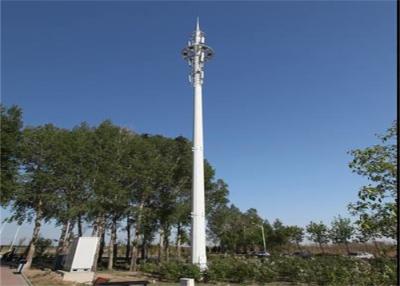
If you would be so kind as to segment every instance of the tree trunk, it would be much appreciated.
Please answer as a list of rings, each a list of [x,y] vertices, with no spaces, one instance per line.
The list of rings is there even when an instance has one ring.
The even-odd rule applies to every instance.
[[[377,242],[374,238],[373,241],[376,251],[377,255],[377,256],[381,256],[381,251]]]
[[[138,218],[136,222],[135,229],[135,235],[134,240],[132,243],[131,256],[130,267],[130,271],[137,271],[137,263],[138,253],[138,245],[139,237],[141,234],[141,229],[142,213],[144,205],[143,199],[139,206],[138,214]]]
[[[96,218],[97,224],[96,222],[97,228],[96,226],[97,232],[97,237],[100,237],[100,241],[97,247],[93,265],[92,267],[92,271],[95,272],[97,271],[97,265],[101,259],[104,245],[103,246],[102,243],[103,240],[103,244],[104,244],[104,240],[105,224],[105,220],[104,216],[97,219]]]
[[[78,236],[81,237],[82,237],[83,234],[82,229],[82,219],[80,213],[77,218],[78,228]]]
[[[72,239],[74,235],[73,231],[75,226],[75,221],[73,221],[69,223],[69,227],[67,229],[66,234],[64,239],[62,253],[67,253]]]
[[[60,255],[62,253],[64,244],[68,230],[69,226],[69,221],[67,221],[63,223],[58,244],[56,251],[56,256]]]
[[[130,217],[128,213],[126,225],[127,237],[126,253],[125,254],[126,261],[129,261],[130,252],[131,244],[131,226]]]
[[[29,251],[32,243],[32,241],[31,239],[26,249],[24,250],[23,257],[27,257]]]
[[[169,261],[170,252],[169,243],[170,230],[169,229],[164,231],[164,256],[166,261]]]
[[[24,268],[26,269],[30,269],[32,264],[33,256],[34,258],[36,244],[39,238],[40,228],[41,228],[42,212],[42,204],[41,200],[39,200],[37,208],[35,221],[32,238],[29,248],[27,252],[27,256],[26,259],[27,261]]]
[[[113,217],[111,227],[111,232],[109,245],[108,252],[108,259],[109,257],[108,264],[108,270],[113,270],[114,259],[114,255],[115,257],[117,255],[115,251],[116,241],[116,219],[117,218]]]
[[[140,250],[141,254],[141,258],[142,260],[146,260],[148,256],[148,242],[146,238],[144,236],[143,239]],[[138,251],[138,256],[139,254],[139,249]]]
[[[323,254],[325,253],[325,251],[323,247],[322,243],[319,243],[320,248]]]
[[[116,236],[115,243],[113,245],[113,263],[115,266],[116,262],[116,261],[118,257],[118,249],[117,236],[117,232],[116,234],[115,238]]]
[[[64,222],[62,227],[60,236],[56,250],[55,260],[54,265],[54,269],[56,270],[60,268],[61,264],[60,255],[62,254],[64,243],[69,226],[69,221],[65,221],[67,222]]]
[[[98,263],[100,263],[102,259],[104,253],[105,241],[105,228],[104,226],[100,237],[100,247],[99,252]]]
[[[179,259],[181,256],[181,226],[179,223],[177,226],[176,246],[176,250],[177,256]]]
[[[98,219],[97,217],[93,223],[92,233],[91,235],[92,237],[96,236],[97,232],[98,232],[98,228],[99,218]]]
[[[113,259],[114,257],[113,262],[114,266],[118,257],[118,252],[117,235],[117,229],[118,231],[117,224],[118,218],[115,218],[114,224],[115,222],[115,227],[114,229],[115,235],[113,247],[113,255],[114,253]]]
[[[163,258],[164,244],[163,246],[164,240],[164,232],[161,227],[160,232],[159,242],[158,249],[158,262],[159,264],[162,260]]]
[[[138,254],[138,249],[136,244],[137,240],[135,239],[132,243],[131,252],[131,256],[130,267],[129,271],[137,271],[137,259],[139,252]]]
[[[345,245],[347,253],[348,255],[350,252],[348,243],[346,240]]]

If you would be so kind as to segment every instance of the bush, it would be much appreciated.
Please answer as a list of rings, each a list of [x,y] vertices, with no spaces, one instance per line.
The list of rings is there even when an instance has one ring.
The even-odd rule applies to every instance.
[[[52,244],[52,240],[50,239],[46,239],[42,237],[39,237],[35,245],[35,257],[43,257],[46,251]]]
[[[349,258],[345,257],[337,257],[319,257],[311,261],[310,262],[310,267],[308,276],[306,282],[313,282],[319,285],[366,285],[368,277],[367,273],[370,267],[368,262],[360,260],[353,260]]]
[[[392,259],[386,258],[378,258],[371,261],[371,284],[376,285],[398,285],[397,276],[397,261]]]
[[[163,280],[172,281],[179,281],[179,279],[184,277],[187,278],[192,278],[198,281],[201,279],[201,272],[199,268],[195,265],[179,261],[172,261],[168,262],[164,262],[160,264],[159,271],[160,278]]]
[[[147,273],[154,274],[158,274],[159,270],[159,268],[157,264],[151,262],[147,262],[139,265],[140,272],[141,271]]]
[[[299,257],[273,257],[267,266],[271,267],[271,271],[275,273],[277,281],[290,282],[305,282],[308,280],[309,270],[310,264],[309,266],[310,261]]]
[[[238,258],[239,257],[231,257],[226,257],[216,258],[210,261],[206,272],[204,277],[206,281],[215,282],[221,281],[226,282],[240,283],[252,281],[257,281],[261,282],[273,281],[274,275],[269,269],[261,267],[262,263],[258,260]]]
[[[203,274],[204,281],[209,282],[246,283],[258,283],[262,284],[272,282],[305,283],[309,285],[341,285],[346,286],[350,285],[365,286],[373,285],[376,286],[398,285],[396,276],[397,262],[393,260],[380,258],[367,261],[341,256],[321,256],[310,259],[305,259],[297,257],[273,257],[263,260],[252,258],[246,258],[230,256],[226,257],[219,256],[211,258],[208,264],[208,268]],[[159,274],[162,280],[171,281],[177,281],[183,277],[193,278],[198,282],[201,278],[201,273],[198,267],[187,263],[176,261],[162,263],[158,267],[156,264],[146,263],[141,266],[142,271],[154,274]]]

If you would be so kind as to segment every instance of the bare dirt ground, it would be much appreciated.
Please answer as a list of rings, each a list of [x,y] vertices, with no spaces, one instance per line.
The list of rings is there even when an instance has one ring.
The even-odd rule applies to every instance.
[[[57,285],[64,286],[75,286],[86,285],[84,284],[83,284],[67,282],[62,281],[61,276],[58,274],[50,270],[39,270],[33,269],[35,270],[25,270],[24,272],[25,276],[29,279],[33,286],[59,286]]]
[[[83,285],[87,286],[88,284],[75,283],[71,282],[66,282],[62,281],[61,276],[58,274],[50,270],[38,270],[29,270],[24,272],[25,274],[31,282],[33,286],[83,286]],[[141,280],[146,280],[150,281],[151,285],[158,286],[178,286],[180,283],[167,283],[154,280],[154,279],[139,272],[129,272],[123,271],[103,272],[101,271],[96,274],[96,277],[110,278],[110,281],[118,281]],[[196,285],[201,286],[227,286],[242,285],[244,284],[222,283],[212,284],[196,283]],[[294,284],[280,283],[269,283],[263,285],[272,286],[283,286],[292,285]]]

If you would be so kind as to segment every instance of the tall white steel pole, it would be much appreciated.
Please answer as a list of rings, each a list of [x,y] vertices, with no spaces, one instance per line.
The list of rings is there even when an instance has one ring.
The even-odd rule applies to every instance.
[[[4,222],[0,228],[0,235],[2,233],[5,226],[5,224]]]
[[[205,39],[204,34],[200,29],[199,24],[199,20],[197,19],[196,29],[186,48],[182,52],[184,59],[187,60],[191,68],[189,77],[190,81],[193,85],[194,91],[194,109],[193,142],[193,168],[192,191],[192,231],[191,235],[192,251],[192,263],[198,265],[201,270],[207,269],[206,244],[205,206],[204,173],[203,131],[202,93],[202,87],[204,76],[204,63],[212,57],[214,53],[212,49],[205,45]]]
[[[13,239],[10,245],[9,251],[10,249],[11,251],[14,245],[20,229],[21,227],[21,225],[19,225],[17,229]]]
[[[263,241],[264,252],[266,252],[266,243],[265,239],[264,228],[263,224],[260,225],[262,231],[262,235]]]

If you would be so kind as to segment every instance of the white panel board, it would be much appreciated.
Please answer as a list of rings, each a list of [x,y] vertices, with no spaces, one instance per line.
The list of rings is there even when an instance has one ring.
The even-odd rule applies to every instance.
[[[87,269],[90,271],[92,267],[94,260],[97,247],[97,242],[98,244],[99,238],[97,237],[80,237],[78,243],[71,268],[71,271],[78,269],[86,270]]]
[[[64,269],[68,271],[91,271],[95,256],[98,242],[99,242],[99,237],[79,237],[74,240],[72,244],[68,254],[64,265]]]

